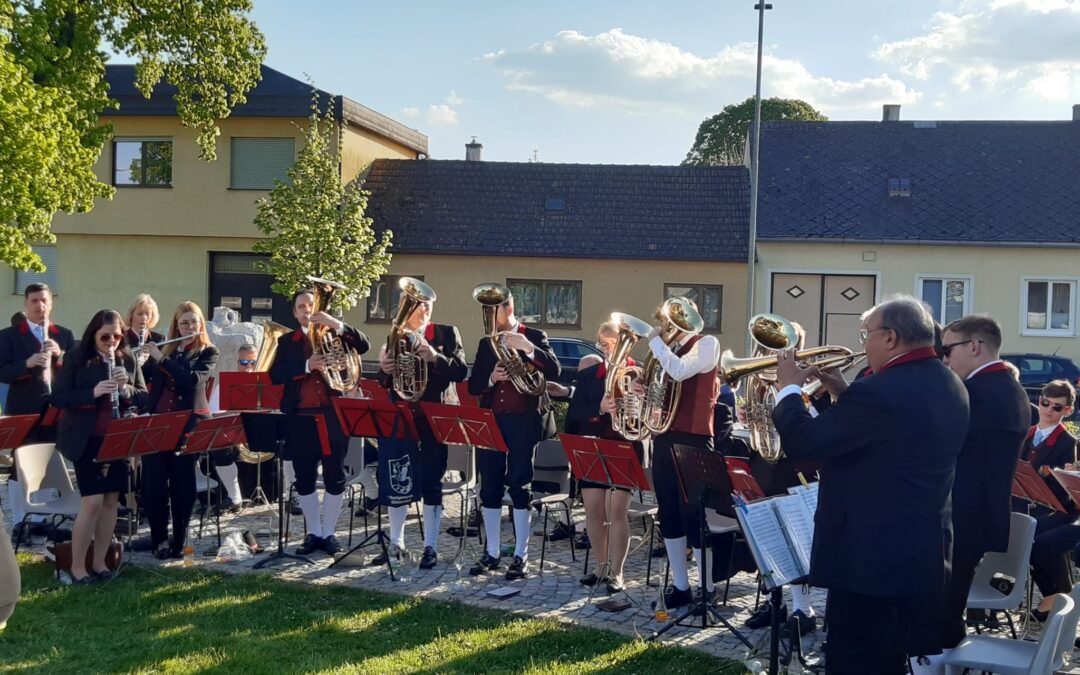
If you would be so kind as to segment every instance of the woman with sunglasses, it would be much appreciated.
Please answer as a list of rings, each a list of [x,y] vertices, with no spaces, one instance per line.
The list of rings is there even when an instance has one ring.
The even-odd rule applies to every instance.
[[[128,464],[123,460],[99,463],[96,459],[109,423],[113,418],[146,403],[147,391],[135,358],[125,344],[125,326],[119,313],[113,310],[101,310],[93,316],[76,348],[66,357],[54,384],[52,404],[65,411],[59,422],[57,446],[64,457],[73,463],[82,500],[80,510],[73,527],[71,576],[75,584],[89,584],[112,577],[106,563],[106,554],[111,543],[117,517],[119,494],[128,489]],[[90,569],[86,569],[86,557],[92,541],[95,545]]]
[[[197,419],[209,418],[210,412],[206,390],[208,381],[218,359],[218,351],[211,343],[205,331],[205,319],[202,311],[196,303],[187,300],[176,307],[167,338],[188,338],[166,345],[160,350],[154,342],[146,345],[151,358],[158,362],[150,386],[151,395],[147,409],[152,414],[189,410],[195,412],[184,432],[189,432]],[[156,453],[143,459],[143,496],[151,531],[152,549],[158,559],[181,558],[189,522],[196,497],[195,456],[179,456],[172,453]],[[168,532],[170,514],[172,522],[171,541]]]

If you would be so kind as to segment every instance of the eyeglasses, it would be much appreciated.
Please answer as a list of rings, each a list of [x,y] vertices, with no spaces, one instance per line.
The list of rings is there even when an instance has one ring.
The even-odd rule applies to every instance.
[[[179,328],[196,328],[201,324],[197,319],[193,321],[182,321],[177,324]]]
[[[888,330],[892,330],[891,328],[884,326],[878,328],[872,329],[860,329],[859,334],[860,343],[864,344],[868,341],[870,334],[871,334],[877,331]]]
[[[257,360],[252,359],[238,359],[239,365],[244,366],[255,365]]]
[[[981,340],[971,339],[942,345],[941,350],[944,357],[949,357],[953,348],[962,345],[972,343],[981,343]]]
[[[1057,403],[1052,403],[1049,399],[1043,398],[1039,402],[1040,407],[1047,408],[1051,408],[1055,412],[1060,412],[1064,410],[1067,406],[1063,404]]]
[[[97,338],[103,342],[118,342],[123,338],[122,334],[105,334],[100,336]]]

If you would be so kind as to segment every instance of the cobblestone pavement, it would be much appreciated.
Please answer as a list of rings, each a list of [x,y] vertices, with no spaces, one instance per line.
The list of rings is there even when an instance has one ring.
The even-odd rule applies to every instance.
[[[408,579],[392,581],[385,566],[370,566],[370,560],[379,550],[374,544],[335,567],[329,567],[330,558],[322,552],[313,556],[313,566],[283,559],[259,571],[253,566],[276,549],[277,509],[266,506],[247,508],[238,515],[221,517],[222,535],[251,529],[267,551],[247,560],[223,561],[204,554],[218,543],[213,520],[208,520],[199,536],[197,515],[193,521],[192,532],[197,567],[231,573],[270,574],[280,579],[311,584],[335,584],[418,597],[461,602],[468,605],[496,608],[528,616],[545,617],[647,638],[662,625],[655,621],[649,604],[656,598],[665,570],[664,558],[653,559],[651,587],[645,584],[649,550],[648,532],[640,521],[632,522],[631,552],[626,563],[627,592],[624,597],[634,604],[621,612],[604,612],[595,605],[607,597],[603,592],[589,598],[590,589],[577,583],[584,570],[585,550],[576,550],[574,561],[567,540],[548,542],[543,571],[539,569],[542,539],[538,534],[543,519],[535,515],[529,553],[530,567],[527,579],[508,583],[499,573],[469,578],[467,569],[482,551],[475,536],[467,542],[460,574],[453,561],[462,541],[444,531],[458,522],[458,498],[448,498],[439,543],[439,562],[433,570],[415,570]],[[767,658],[769,630],[748,630],[741,628],[757,603],[754,574],[738,573],[731,581],[727,603],[720,607],[720,614],[743,632],[755,649],[753,654],[723,625],[707,628],[675,626],[660,638],[664,643],[682,645],[736,661]],[[418,556],[423,547],[418,515],[411,508],[406,531],[406,546]],[[819,657],[824,631],[820,628],[804,638],[803,648],[811,659]],[[304,535],[302,516],[290,518],[288,551],[293,551]],[[343,546],[349,547],[349,505],[347,501],[338,522],[337,536]],[[145,553],[129,553],[126,560],[143,565],[181,566],[181,561],[160,562]],[[502,600],[489,595],[487,591],[506,586],[521,589],[517,595]],[[824,614],[825,592],[814,590],[812,604],[819,618]],[[358,544],[365,535],[363,518],[357,517],[354,523],[352,544]],[[512,526],[504,514],[502,534],[504,544],[511,542]],[[0,477],[0,500],[6,499],[6,477]],[[574,511],[579,530],[583,528],[583,511]],[[1063,672],[1080,674],[1080,664]],[[145,523],[139,530],[139,536],[149,536]],[[375,529],[375,517],[369,517],[369,532]],[[696,573],[692,570],[692,584],[696,584]],[[724,586],[718,584],[718,594],[723,594]]]

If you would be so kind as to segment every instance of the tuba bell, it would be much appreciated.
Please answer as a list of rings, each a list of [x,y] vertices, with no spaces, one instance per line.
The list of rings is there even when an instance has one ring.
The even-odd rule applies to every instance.
[[[496,283],[483,283],[474,287],[472,294],[474,300],[478,301],[482,306],[483,319],[485,332],[498,362],[507,372],[511,383],[520,394],[531,396],[540,396],[546,392],[546,381],[542,373],[536,370],[534,366],[523,361],[517,351],[506,346],[504,333],[497,331],[497,308],[510,300],[512,294],[508,288]]]
[[[386,347],[386,353],[396,366],[391,380],[393,389],[401,400],[415,402],[421,399],[427,387],[429,374],[428,363],[416,355],[415,350],[424,341],[422,336],[406,327],[406,323],[412,314],[421,303],[430,303],[436,300],[436,293],[430,286],[419,280],[411,277],[400,277],[399,284],[402,294],[397,314],[392,324]]]
[[[344,344],[330,327],[310,323],[308,333],[313,354],[322,354],[326,361],[326,367],[322,374],[328,386],[333,390],[344,393],[355,389],[362,376],[362,365],[360,355],[354,350]],[[314,285],[313,291],[314,299],[312,314],[331,311],[334,294],[346,287],[342,284],[310,276],[306,279]]]
[[[644,427],[653,435],[660,435],[668,431],[676,416],[681,392],[681,383],[671,378],[663,369],[659,362],[650,352],[644,361],[642,377],[645,391],[641,414]],[[704,322],[693,302],[685,297],[677,297],[666,300],[660,308],[660,337],[668,347],[681,335],[694,335],[701,332],[704,326]]]
[[[631,441],[643,440],[649,436],[649,432],[643,423],[642,411],[644,398],[634,393],[631,386],[633,382],[641,377],[643,372],[642,367],[625,365],[627,357],[639,340],[647,336],[652,327],[644,321],[634,316],[614,311],[609,318],[617,325],[618,335],[616,345],[608,362],[605,379],[605,395],[611,395],[615,402],[615,409],[612,414],[612,428],[625,439]]]

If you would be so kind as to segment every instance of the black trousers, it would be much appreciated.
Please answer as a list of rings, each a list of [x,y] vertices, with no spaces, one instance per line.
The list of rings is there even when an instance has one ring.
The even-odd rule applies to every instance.
[[[1053,594],[1070,592],[1072,588],[1068,557],[1080,542],[1080,525],[1076,525],[1076,514],[1068,514],[1056,513],[1039,519],[1031,553],[1032,577],[1044,597]]]
[[[892,597],[873,596],[839,589],[830,589],[828,609],[828,644],[826,658],[826,674],[831,675],[900,675],[907,672],[907,657],[919,653],[912,650],[909,640],[916,622],[925,618],[917,614],[917,609],[925,604],[912,596]]]
[[[653,442],[653,479],[656,498],[659,509],[659,522],[662,535],[665,539],[675,539],[685,536],[692,549],[701,547],[699,510],[685,503],[674,463],[672,448],[677,444],[712,451],[714,447],[714,439],[707,435],[699,435],[676,431],[670,431],[655,438]]]
[[[528,509],[531,498],[531,483],[533,475],[533,452],[542,435],[542,423],[540,414],[535,412],[496,414],[496,422],[510,451],[506,453],[496,450],[480,449],[477,453],[477,466],[481,481],[479,493],[482,508],[501,508],[504,490],[508,490],[514,509]]]
[[[940,646],[944,649],[953,649],[966,635],[965,616],[968,597],[977,566],[986,551],[970,550],[954,546],[946,584],[944,605],[940,622],[942,638]]]
[[[315,493],[318,468],[322,464],[322,475],[326,493],[334,495],[343,494],[346,481],[344,463],[348,443],[333,407],[312,409],[299,409],[286,423],[288,427],[286,448],[284,458],[292,461],[296,478],[295,484],[299,496]],[[324,455],[314,424],[310,416],[321,415],[325,421],[331,455]]]
[[[197,457],[193,455],[178,456],[170,452],[146,455],[142,459],[142,499],[145,506],[150,527],[153,549],[157,548],[168,539],[170,515],[172,524],[172,549],[180,551],[183,547],[196,495],[195,463]]]

